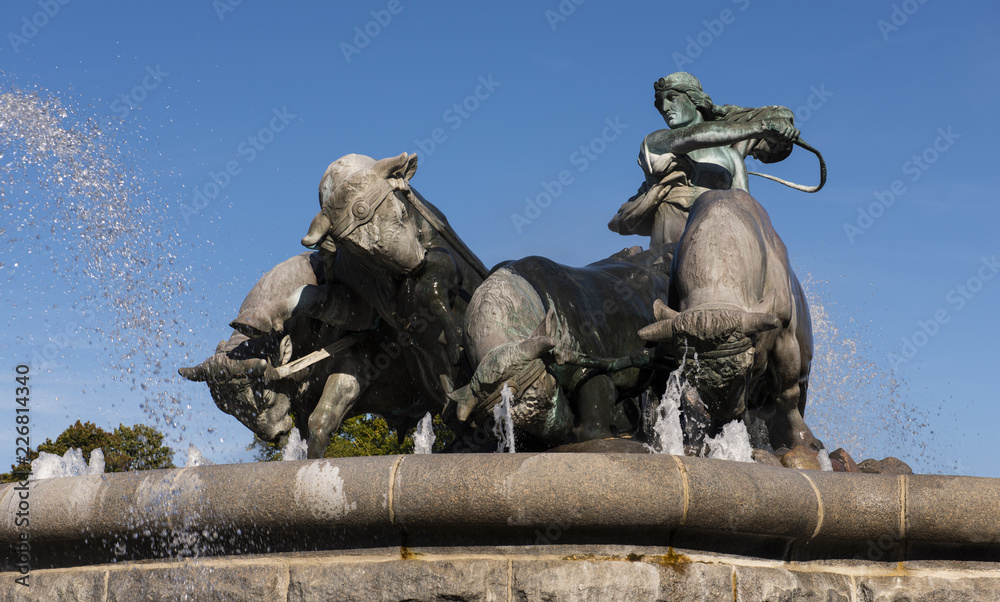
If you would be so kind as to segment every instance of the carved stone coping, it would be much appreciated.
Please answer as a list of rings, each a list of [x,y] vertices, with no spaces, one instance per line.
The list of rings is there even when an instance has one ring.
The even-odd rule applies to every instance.
[[[671,547],[754,556],[788,561],[862,557],[866,550],[881,550],[879,559],[995,560],[1000,539],[1000,479],[919,475],[904,476],[815,472],[689,457],[629,454],[458,454],[391,456],[211,466],[43,480],[30,483],[28,493],[29,537],[33,568],[72,566],[144,558],[386,548],[476,551],[514,545],[520,554],[572,548],[577,551],[622,545]],[[0,545],[15,547],[24,528],[17,526],[21,490],[16,483],[0,486]]]

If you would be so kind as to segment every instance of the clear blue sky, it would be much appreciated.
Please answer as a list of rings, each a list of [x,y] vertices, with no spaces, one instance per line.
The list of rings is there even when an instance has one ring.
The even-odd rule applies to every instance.
[[[995,33],[1000,11],[993,2],[883,1],[845,4],[727,0],[700,3],[552,1],[495,3],[398,1],[262,3],[202,0],[159,3],[7,0],[0,5],[0,93],[47,102],[61,127],[89,136],[99,127],[110,173],[122,175],[125,200],[111,209],[69,197],[65,183],[39,187],[45,175],[20,163],[25,148],[0,149],[4,220],[0,234],[0,292],[4,309],[0,364],[9,375],[0,422],[0,459],[5,467],[14,459],[14,365],[32,364],[32,446],[79,418],[104,426],[157,421],[180,452],[192,441],[216,462],[246,461],[250,432],[216,409],[205,386],[178,381],[175,370],[212,354],[244,296],[263,271],[303,249],[298,244],[317,208],[316,186],[327,164],[351,151],[380,158],[408,151],[421,156],[413,184],[442,211],[485,264],[536,254],[580,266],[643,240],[614,235],[605,224],[642,181],[635,159],[643,136],[665,126],[652,105],[652,81],[680,69],[696,74],[717,104],[784,105],[795,110],[803,138],[825,154],[831,175],[824,191],[810,196],[755,178],[750,190],[766,207],[809,291],[820,335],[807,419],[830,448],[842,446],[860,457],[898,455],[924,471],[1000,476],[995,459],[999,401],[992,379],[998,360],[1000,282],[989,262],[1000,254],[995,173],[1000,50]],[[817,181],[816,159],[798,149],[789,160],[764,170],[805,184]],[[526,212],[527,200],[545,192],[565,169],[573,177],[544,210]],[[198,200],[197,191],[213,193],[213,175],[226,186],[213,199]],[[516,228],[515,214],[532,219]]]

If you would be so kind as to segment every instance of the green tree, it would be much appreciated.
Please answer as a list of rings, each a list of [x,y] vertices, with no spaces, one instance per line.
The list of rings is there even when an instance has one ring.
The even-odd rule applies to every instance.
[[[0,474],[0,482],[10,482],[25,478],[30,472],[30,462],[38,458],[40,451],[62,456],[71,448],[79,448],[88,463],[93,449],[101,448],[105,456],[105,472],[119,472],[160,468],[173,468],[172,458],[173,452],[170,447],[163,445],[163,435],[154,428],[139,423],[130,427],[120,425],[110,433],[90,422],[82,423],[78,421],[61,433],[54,441],[47,439],[35,449],[30,449],[24,458],[19,458],[19,463],[12,466],[11,472]]]
[[[405,454],[413,453],[414,446],[413,439],[415,428],[410,429],[400,444],[396,430],[389,427],[383,418],[373,414],[365,414],[346,419],[332,437],[323,457],[348,457]],[[287,440],[274,443],[264,442],[255,436],[252,442],[247,449],[253,451],[257,461],[268,461],[281,460],[281,449]],[[436,439],[433,447],[434,451],[440,451],[456,437],[439,416],[435,416],[433,423]]]
[[[413,452],[413,441],[411,436],[405,436],[401,444],[396,431],[390,428],[383,418],[370,414],[364,414],[346,420],[332,437],[323,457],[347,457],[404,454]]]
[[[283,444],[287,441],[287,437],[283,438],[278,442],[269,442],[261,440],[255,433],[252,442],[246,447],[247,451],[253,451],[256,462],[278,461],[282,459],[281,451]]]
[[[174,467],[172,460],[173,451],[170,447],[163,445],[164,435],[151,426],[137,424],[130,427],[120,425],[116,428],[111,438],[110,450],[105,450],[105,457],[109,472],[119,472],[137,470],[144,470]]]

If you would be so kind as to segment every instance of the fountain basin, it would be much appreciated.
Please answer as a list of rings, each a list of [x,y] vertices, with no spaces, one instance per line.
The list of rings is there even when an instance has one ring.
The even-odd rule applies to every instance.
[[[758,599],[782,591],[810,591],[827,600],[831,592],[848,599],[893,599],[897,590],[929,600],[937,591],[1000,598],[1000,479],[923,475],[884,475],[812,472],[701,458],[634,454],[459,454],[367,457],[199,467],[42,480],[28,484],[30,532],[15,525],[20,501],[18,484],[0,485],[0,543],[15,553],[22,532],[29,532],[31,589],[13,583],[19,568],[8,561],[0,590],[3,599],[72,599],[71,595],[100,599],[177,599],[182,591],[195,599],[433,599],[437,596],[472,599],[654,600],[685,591],[690,599],[714,599],[716,590],[733,599]]]

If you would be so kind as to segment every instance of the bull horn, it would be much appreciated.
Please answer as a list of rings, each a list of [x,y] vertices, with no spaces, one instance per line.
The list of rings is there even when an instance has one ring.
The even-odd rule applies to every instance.
[[[653,306],[653,313],[657,321],[662,321],[671,319],[679,315],[679,312],[668,307],[666,303],[659,299],[655,299]]]
[[[748,336],[777,328],[781,325],[781,321],[777,318],[768,314],[762,313],[744,313],[741,315],[742,331],[744,335]]]
[[[179,375],[190,381],[197,382],[205,382],[207,379],[207,375],[206,370],[203,364],[193,367],[182,367],[178,369]]]
[[[307,248],[311,248],[320,243],[329,230],[331,226],[330,220],[322,210],[312,219],[307,235],[301,240],[301,244]]]
[[[674,318],[669,318],[664,320],[660,320],[639,330],[638,334],[641,339],[652,342],[665,342],[674,339]]]
[[[447,393],[447,396],[450,401],[455,403],[456,409],[456,415],[458,419],[463,422],[467,421],[469,417],[476,407],[477,401],[475,397],[472,393],[470,384],[455,391]]]
[[[218,382],[227,382],[235,379],[246,378],[258,378],[264,375],[268,367],[267,360],[256,358],[241,360],[231,359],[226,353],[216,353],[194,368],[182,368],[178,370],[179,374],[189,380],[197,382],[213,381]]]

